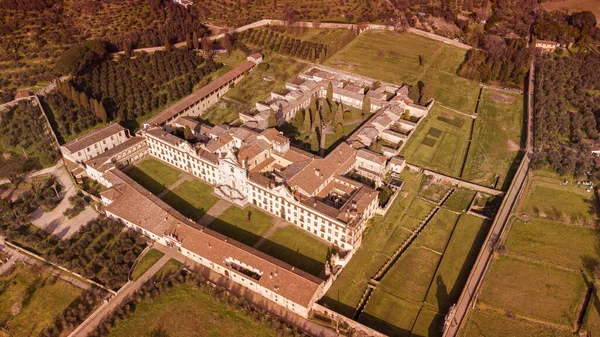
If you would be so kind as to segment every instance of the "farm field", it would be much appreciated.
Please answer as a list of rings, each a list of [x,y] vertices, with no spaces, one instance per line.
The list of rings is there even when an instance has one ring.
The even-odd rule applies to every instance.
[[[447,106],[469,114],[475,110],[476,102],[479,91],[479,83],[467,80],[456,75],[456,71],[464,59],[465,51],[449,45],[413,34],[377,31],[366,31],[326,61],[325,65],[399,85],[404,83],[414,85],[419,81],[431,84],[434,89],[434,97],[437,102]],[[424,58],[423,64],[419,64],[419,55]]]
[[[506,190],[518,165],[516,161],[520,150],[524,115],[523,110],[523,96],[501,92],[490,89],[484,88],[482,94],[477,118],[474,123],[473,138],[465,164],[462,178],[482,185],[489,186],[495,183],[497,178],[496,188]]]
[[[410,138],[401,153],[409,163],[429,168],[435,171],[457,177],[460,175],[461,170],[466,152],[467,144],[472,123],[470,118],[459,114],[450,110],[442,108],[438,103],[430,111],[428,116],[422,121],[418,128]]]
[[[129,318],[118,323],[108,335],[112,337],[159,336],[212,336],[216,337],[247,336],[251,337],[274,336],[273,332],[264,325],[255,323],[246,316],[229,307],[224,303],[216,302],[211,295],[201,290],[195,289],[190,285],[184,284],[175,286],[171,291],[163,293],[151,301],[145,301],[137,305],[134,313]]]
[[[162,200],[181,213],[192,220],[197,221],[220,199],[217,196],[213,194],[213,187],[210,185],[198,179],[187,180],[168,192],[162,197]]]
[[[45,328],[52,326],[55,318],[81,293],[80,289],[57,278],[42,272],[31,266],[16,264],[15,268],[9,273],[0,276],[0,320],[10,331],[10,336],[22,337],[39,335]]]
[[[505,313],[501,313],[491,310],[484,310],[476,309],[473,313],[464,330],[463,336],[468,337],[479,337],[483,335],[491,337],[518,336],[544,337],[548,336],[563,337],[573,336],[569,329],[562,329],[550,327],[546,325],[532,322],[519,318],[508,318]]]
[[[157,194],[161,192],[166,188],[177,181],[180,177],[181,173],[175,168],[163,163],[157,159],[150,157],[130,167],[130,168],[124,172],[131,178],[147,189],[153,194]]]
[[[260,239],[272,226],[272,217],[256,208],[249,206],[244,209],[231,205],[220,215],[207,226],[211,229],[231,238],[247,245],[252,246],[257,243]]]
[[[371,296],[368,303],[358,321],[370,327],[378,327],[378,330],[390,336],[409,336],[414,322],[419,314],[419,306],[417,305],[386,293],[382,290],[376,289]]]
[[[562,181],[558,179],[549,179],[537,178],[533,181],[528,193],[527,198],[521,212],[534,217],[545,218],[557,221],[563,221],[571,223],[586,224],[592,224],[598,220],[598,207],[597,200],[593,194],[586,191],[585,187],[579,187],[572,184],[564,185]]]
[[[547,261],[550,263],[563,265],[575,268],[585,268],[584,264],[590,259],[596,259],[600,258],[596,247],[598,242],[597,233],[593,230],[586,227],[548,220],[535,218],[526,223],[517,219],[513,221],[510,231],[510,235],[506,242],[506,248],[511,253],[536,259]]]
[[[586,287],[580,272],[563,270],[552,266],[513,258],[508,256],[502,256],[493,263],[490,273],[483,286],[479,301],[479,306],[489,306],[535,319],[542,320],[567,327],[571,326]]]
[[[549,11],[554,11],[558,10],[563,12],[567,11],[570,13],[584,11],[590,11],[595,14],[596,18],[600,18],[600,6],[598,6],[598,2],[595,0],[551,0],[542,3],[541,6]]]
[[[465,336],[489,335],[494,336],[519,335],[538,336],[564,336],[571,335],[570,331],[586,289],[586,282],[597,278],[597,262],[600,257],[597,248],[598,240],[593,225],[597,215],[592,207],[597,201],[592,195],[570,181],[568,184],[546,171],[536,171],[530,179],[523,194],[523,200],[518,203],[502,251],[491,264],[489,275],[484,279],[476,308],[467,318],[462,330]],[[580,331],[598,332],[600,327],[600,319],[595,306],[596,297],[591,298]]]
[[[444,203],[443,206],[451,210],[455,211],[462,212],[466,211],[470,204],[473,200],[475,196],[476,192],[475,191],[463,188],[456,189]]]
[[[269,236],[266,239],[258,248],[261,251],[300,269],[317,276],[322,273],[328,256],[331,249],[329,245],[311,236],[300,229],[298,229],[291,225],[278,229]]]

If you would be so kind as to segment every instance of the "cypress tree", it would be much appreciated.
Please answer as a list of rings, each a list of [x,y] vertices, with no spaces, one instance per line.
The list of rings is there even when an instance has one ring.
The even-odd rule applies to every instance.
[[[189,51],[190,50],[193,48],[192,40],[189,35],[188,33],[186,36],[186,47]]]
[[[343,113],[343,108],[342,104],[338,104],[336,111],[333,118],[333,125],[335,125],[342,124],[344,120]]]
[[[327,90],[326,97],[329,103],[333,103],[333,91],[332,84],[331,80],[328,84]]]
[[[365,95],[365,96],[362,103],[362,112],[365,116],[366,115],[370,114],[371,110],[370,96],[369,95]]]
[[[310,113],[308,110],[304,110],[304,124],[303,122],[304,130],[307,134],[308,133],[311,131],[311,118]]]
[[[199,42],[198,37],[196,31],[194,31],[193,34],[192,38],[193,46],[194,49],[197,50],[199,49]]]
[[[190,127],[186,125],[184,129],[184,138],[188,141],[190,141],[194,139],[195,138],[193,133]]]
[[[310,112],[312,112],[312,116],[313,123],[312,127],[316,129],[318,128],[320,131],[321,127],[321,120],[320,111],[317,109],[314,110]]]
[[[164,48],[165,48],[164,50],[169,53],[170,51],[171,53],[171,45],[169,41],[168,37],[165,37],[164,44]]]
[[[103,102],[98,102],[98,116],[102,121],[103,122],[107,122],[108,118],[107,112],[106,111],[102,103]]]

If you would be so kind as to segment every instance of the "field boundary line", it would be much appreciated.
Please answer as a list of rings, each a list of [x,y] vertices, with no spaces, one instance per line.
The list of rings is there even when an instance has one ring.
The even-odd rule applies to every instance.
[[[478,304],[478,309],[479,309],[485,312],[490,312],[504,316],[505,316],[507,311],[514,315],[515,317],[528,322],[543,325],[551,328],[569,331],[571,334],[572,328],[571,326],[552,323],[547,321],[511,311],[493,306],[488,304],[484,302]]]

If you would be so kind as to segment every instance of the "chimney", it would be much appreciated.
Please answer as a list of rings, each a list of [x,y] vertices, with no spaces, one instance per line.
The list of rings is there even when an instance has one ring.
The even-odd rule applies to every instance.
[[[320,176],[320,170],[317,168],[315,168],[315,174],[316,176]]]

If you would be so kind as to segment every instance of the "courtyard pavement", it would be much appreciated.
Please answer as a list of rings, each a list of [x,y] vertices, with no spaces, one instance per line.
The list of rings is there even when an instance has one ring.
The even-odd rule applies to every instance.
[[[98,217],[98,213],[93,210],[91,206],[87,206],[83,211],[76,216],[70,219],[62,213],[72,206],[69,201],[69,197],[76,195],[77,189],[70,177],[68,172],[61,161],[61,165],[56,165],[48,172],[44,172],[53,174],[63,187],[63,191],[59,194],[62,198],[61,202],[52,210],[48,212],[44,212],[43,208],[39,208],[30,215],[30,219],[35,226],[55,235],[62,239],[64,238],[68,239],[84,225],[88,222]]]

